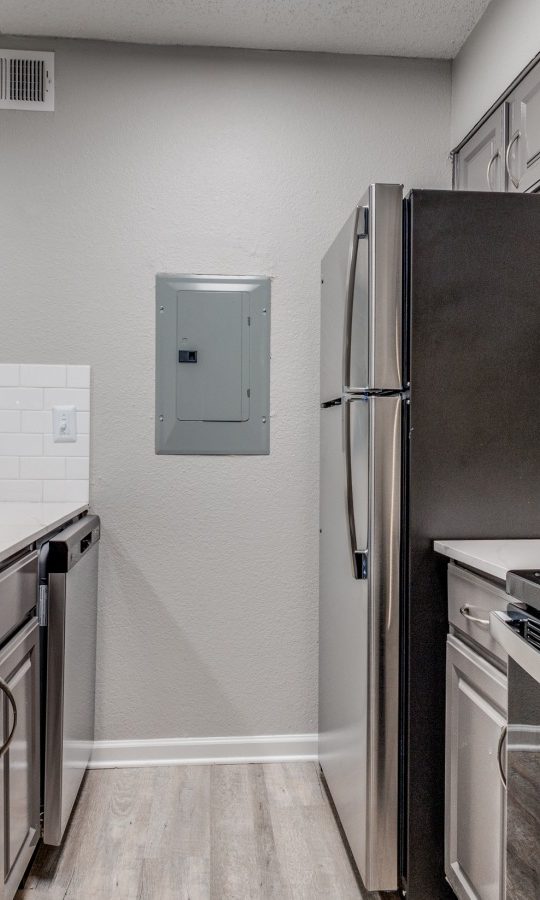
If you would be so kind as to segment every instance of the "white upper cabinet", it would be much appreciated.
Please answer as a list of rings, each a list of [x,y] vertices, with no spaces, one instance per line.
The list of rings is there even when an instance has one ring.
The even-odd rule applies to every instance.
[[[540,62],[537,62],[512,90],[508,90],[506,98],[454,155],[454,189],[476,191],[540,192]]]
[[[456,159],[455,186],[457,190],[478,191],[505,191],[505,174],[504,143],[505,131],[504,122],[505,110],[504,106],[496,110],[461,149]]]
[[[513,192],[523,192],[540,189],[540,65],[536,65],[517,86],[508,98],[509,110],[509,137],[506,155],[508,175],[508,191]]]

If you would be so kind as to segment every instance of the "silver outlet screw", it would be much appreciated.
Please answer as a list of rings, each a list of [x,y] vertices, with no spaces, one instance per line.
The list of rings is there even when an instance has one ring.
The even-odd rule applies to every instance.
[[[161,314],[163,312],[165,308],[164,306],[160,306],[160,310]]]
[[[265,424],[267,420],[265,416],[262,417],[262,422]]]
[[[265,308],[263,308],[262,312],[264,313],[262,314],[267,314],[267,309]]]
[[[159,421],[162,422],[164,421],[164,416],[162,415],[159,416]]]

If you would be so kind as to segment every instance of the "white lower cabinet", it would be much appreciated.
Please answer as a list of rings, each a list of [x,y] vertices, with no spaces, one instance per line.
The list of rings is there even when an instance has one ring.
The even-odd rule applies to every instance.
[[[12,700],[17,710],[16,728],[9,748],[0,761],[0,776],[2,784],[0,791],[0,849],[2,856],[0,886],[0,900],[13,900],[40,837],[40,813],[39,680],[39,631],[37,618],[32,618],[9,642],[0,652],[0,678],[11,692]],[[0,701],[0,719],[3,741],[13,725],[13,711],[4,692]]]
[[[499,772],[498,750],[507,720],[507,680],[505,675],[453,635],[449,635],[447,647],[446,702],[446,752],[445,871],[450,885],[460,900],[505,900],[505,792]]]

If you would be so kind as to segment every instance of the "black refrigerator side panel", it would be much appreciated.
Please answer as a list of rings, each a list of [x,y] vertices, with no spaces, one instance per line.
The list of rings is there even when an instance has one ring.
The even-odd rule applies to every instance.
[[[447,629],[446,561],[432,551],[432,541],[438,538],[540,538],[540,196],[457,192],[413,191],[408,200],[410,244],[409,305],[410,326],[409,369],[411,382],[408,519],[408,581],[404,595],[408,625],[407,657],[408,757],[406,879],[409,900],[447,897],[443,867],[445,642]]]

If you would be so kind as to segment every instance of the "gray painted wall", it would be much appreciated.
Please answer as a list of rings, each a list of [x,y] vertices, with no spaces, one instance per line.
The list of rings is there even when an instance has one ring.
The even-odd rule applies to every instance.
[[[452,147],[456,146],[519,74],[540,51],[540,3],[536,0],[493,0],[458,54],[452,65]]]
[[[97,737],[107,739],[312,732],[317,723],[319,260],[369,180],[404,180],[408,186],[441,187],[449,184],[450,69],[446,62],[146,47],[90,43],[17,41],[17,45],[57,49],[57,111],[53,114],[0,112],[2,295],[1,361],[91,363],[93,370],[92,497],[103,522],[99,632]],[[272,275],[271,455],[251,458],[189,458],[154,456],[154,275],[164,271]]]

